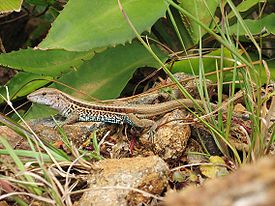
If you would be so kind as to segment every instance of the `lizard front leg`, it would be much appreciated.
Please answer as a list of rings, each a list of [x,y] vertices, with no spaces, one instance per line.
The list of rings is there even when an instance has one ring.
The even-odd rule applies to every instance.
[[[71,115],[67,116],[65,121],[61,122],[62,123],[58,126],[63,127],[64,125],[71,124],[72,124],[78,121],[78,115],[76,114],[69,114]]]

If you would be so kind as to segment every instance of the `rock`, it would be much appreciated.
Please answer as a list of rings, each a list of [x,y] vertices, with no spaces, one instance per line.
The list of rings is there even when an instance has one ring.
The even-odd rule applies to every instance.
[[[78,147],[89,137],[92,132],[93,129],[96,128],[96,123],[92,122],[77,122],[77,123],[65,125],[62,128],[64,129],[65,133],[70,141],[71,141]],[[47,120],[48,119],[36,120],[29,122],[29,123],[31,127],[38,136],[42,139],[48,142],[53,142],[61,140],[61,136],[62,136],[54,121],[50,118]]]
[[[253,165],[246,165],[239,170],[225,177],[207,181],[204,185],[199,188],[193,187],[188,187],[179,192],[170,191],[165,198],[165,206],[230,206],[232,205],[237,206],[264,206],[275,205],[275,166],[275,157],[270,158],[265,158]]]
[[[55,128],[54,129],[55,123],[50,119],[44,119],[42,120],[36,120],[28,122],[28,124],[39,138],[44,142],[53,143],[57,141],[61,140],[61,134],[57,127]],[[70,125],[64,125],[63,128],[69,140],[71,140],[75,144],[78,146],[82,144],[92,132],[92,129],[90,129],[95,127],[93,122],[80,122]],[[29,145],[25,138],[24,138],[11,129],[5,126],[0,126],[0,132],[3,136],[7,136],[12,147],[16,149],[22,149],[26,150],[30,149]],[[2,148],[2,146],[0,143],[0,148]]]
[[[111,159],[103,160],[95,163],[95,169],[88,178],[89,187],[88,191],[86,191],[78,202],[73,205],[76,206],[87,206],[91,205],[95,206],[104,205],[118,205],[122,206],[131,205],[136,205],[142,203],[148,204],[152,198],[136,191],[130,188],[138,189],[151,194],[156,195],[162,194],[168,185],[168,174],[169,170],[165,162],[157,156],[155,156],[144,158],[140,157],[135,158]]]
[[[184,120],[186,119],[186,114],[181,110],[174,110],[174,111],[165,115],[161,120],[159,128],[158,128],[154,137],[154,152],[163,159],[166,160],[177,159],[181,157],[184,152],[189,138],[191,134],[190,126],[183,121]]]

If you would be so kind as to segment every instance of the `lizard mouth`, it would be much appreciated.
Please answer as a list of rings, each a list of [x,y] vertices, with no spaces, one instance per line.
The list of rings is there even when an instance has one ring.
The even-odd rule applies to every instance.
[[[27,97],[28,100],[30,101],[34,101],[35,99],[33,95],[29,94]]]
[[[50,105],[51,103],[49,100],[47,101],[46,102],[44,98],[42,99],[38,97],[35,95],[29,94],[27,97],[28,100],[32,102],[39,103],[39,104]]]

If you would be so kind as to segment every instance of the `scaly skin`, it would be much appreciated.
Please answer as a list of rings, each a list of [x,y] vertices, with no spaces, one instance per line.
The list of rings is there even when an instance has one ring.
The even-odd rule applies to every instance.
[[[95,121],[99,122],[121,124],[125,123],[129,124],[133,126],[142,127],[149,127],[153,125],[154,121],[147,118],[166,113],[178,108],[186,107],[190,108],[194,108],[194,102],[189,99],[184,99],[174,100],[162,103],[154,104],[123,105],[96,103],[89,102],[75,98],[54,88],[42,88],[28,95],[28,100],[37,103],[47,105],[53,108],[58,110],[60,114],[67,118],[67,123],[71,123],[77,121]],[[204,104],[199,100],[195,100],[197,105],[201,106]]]

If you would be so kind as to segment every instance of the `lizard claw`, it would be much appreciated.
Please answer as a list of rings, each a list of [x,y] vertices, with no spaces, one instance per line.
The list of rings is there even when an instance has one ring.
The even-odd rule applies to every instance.
[[[98,124],[96,124],[96,123],[91,126],[88,128],[89,132],[93,132],[107,125],[105,124],[107,123],[101,122]]]
[[[148,130],[147,134],[148,132],[148,140],[152,143],[154,143],[154,138],[156,131],[158,125],[156,124],[155,124]]]
[[[154,143],[154,139],[155,131],[154,131],[150,129],[148,132],[149,138],[148,136],[148,140],[152,143]]]

